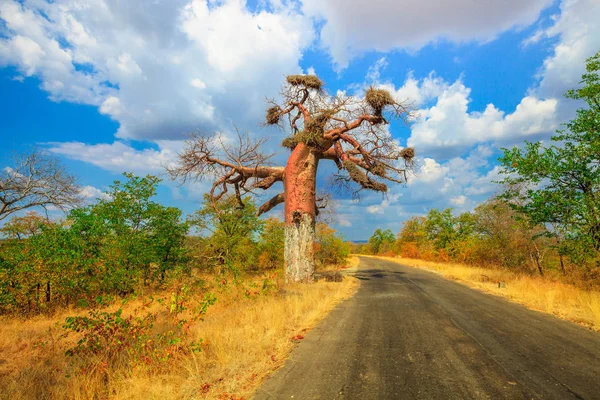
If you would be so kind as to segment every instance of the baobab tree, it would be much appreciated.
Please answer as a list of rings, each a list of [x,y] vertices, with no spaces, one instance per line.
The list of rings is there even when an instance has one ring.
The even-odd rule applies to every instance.
[[[269,161],[272,156],[260,152],[266,139],[253,140],[246,134],[239,134],[235,142],[219,135],[192,135],[183,152],[179,154],[177,165],[168,168],[172,178],[182,182],[202,180],[210,177],[215,179],[210,192],[215,205],[228,191],[237,198],[239,205],[243,207],[242,195],[257,189],[267,190],[277,183],[283,183],[283,190],[259,207],[259,214],[265,213],[284,202],[285,228],[285,281],[312,281],[314,266],[315,219],[320,207],[316,193],[316,174],[320,160],[332,160],[339,170],[333,177],[338,184],[355,187],[354,194],[358,194],[362,189],[386,193],[388,187],[384,181],[404,183],[413,164],[414,152],[413,148],[401,148],[386,128],[391,118],[406,119],[409,114],[408,106],[395,99],[387,90],[371,87],[366,90],[363,97],[350,96],[343,93],[332,95],[323,90],[323,82],[315,75],[292,75],[287,77],[281,92],[281,103],[270,100],[266,115],[266,124],[279,126],[288,136],[282,141],[282,146],[292,150],[285,166],[273,166]]]

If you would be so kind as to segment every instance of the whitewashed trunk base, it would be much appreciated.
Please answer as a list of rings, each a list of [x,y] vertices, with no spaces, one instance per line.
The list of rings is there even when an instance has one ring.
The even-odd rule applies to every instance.
[[[309,214],[302,214],[298,213],[293,217],[294,223],[285,225],[285,249],[284,253],[285,265],[285,276],[286,282],[313,282],[313,277],[315,269],[314,248],[315,239],[316,239],[314,218]]]

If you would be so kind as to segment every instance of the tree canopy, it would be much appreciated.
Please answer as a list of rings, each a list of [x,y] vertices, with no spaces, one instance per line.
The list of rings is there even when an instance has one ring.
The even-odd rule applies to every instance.
[[[566,97],[586,103],[587,107],[578,109],[576,117],[568,123],[551,138],[551,143],[547,145],[541,142],[526,143],[524,148],[504,149],[504,156],[500,159],[505,177],[503,181],[507,188],[502,197],[509,202],[514,209],[528,218],[533,225],[545,224],[549,226],[548,235],[563,235],[573,243],[577,242],[579,247],[586,247],[600,252],[600,69],[600,52],[586,61],[586,72],[581,80],[583,87],[567,91]]]

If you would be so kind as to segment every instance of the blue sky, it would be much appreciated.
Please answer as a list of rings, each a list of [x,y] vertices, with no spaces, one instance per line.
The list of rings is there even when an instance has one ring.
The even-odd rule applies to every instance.
[[[275,97],[285,74],[315,72],[325,81],[327,89],[359,95],[369,84],[388,88],[398,99],[411,101],[419,116],[408,124],[393,123],[389,129],[401,146],[414,146],[418,157],[416,171],[405,186],[393,186],[387,196],[365,192],[357,203],[346,194],[337,195],[335,227],[351,239],[366,239],[377,226],[399,231],[402,221],[435,207],[469,211],[499,190],[493,181],[498,179],[497,159],[501,148],[522,144],[524,140],[547,140],[557,127],[572,117],[578,105],[564,99],[562,93],[578,84],[586,58],[600,50],[600,8],[599,0],[548,0],[477,2],[466,0],[379,1],[367,7],[359,0],[263,0],[247,3],[241,0],[208,1],[200,0],[153,1],[71,0],[1,0],[0,13],[0,168],[9,165],[11,155],[38,144],[61,158],[72,173],[79,177],[85,195],[94,198],[125,170],[141,174],[163,174],[163,166],[173,162],[189,131],[232,133],[234,125],[257,136],[271,136],[269,148],[278,152],[277,161],[284,162],[287,151],[277,149],[281,133],[261,127],[266,97]],[[162,202],[180,207],[188,214],[196,209],[209,182],[179,187],[165,177],[159,196]],[[335,168],[323,162],[319,177],[320,186],[327,191],[327,177]]]

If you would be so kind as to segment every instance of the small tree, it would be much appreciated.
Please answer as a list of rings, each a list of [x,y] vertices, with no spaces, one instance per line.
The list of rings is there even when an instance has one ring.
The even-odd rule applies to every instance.
[[[254,263],[255,247],[256,236],[263,230],[264,222],[256,215],[257,211],[254,201],[249,197],[242,200],[243,207],[239,206],[235,197],[231,196],[222,197],[213,206],[213,199],[209,195],[205,195],[202,208],[194,213],[188,221],[202,234],[207,234],[205,250],[203,254],[204,261],[211,265],[239,264],[240,267],[247,267]]]
[[[259,246],[259,252],[258,261],[259,267],[271,269],[282,268],[284,264],[284,223],[276,218],[272,217],[265,220],[265,226],[260,237]]]
[[[540,142],[526,143],[524,151],[517,147],[510,149],[504,149],[504,155],[500,160],[506,177],[503,182],[508,186],[502,197],[511,204],[514,209],[528,218],[532,225],[551,225],[555,228],[546,232],[550,235],[559,234],[575,242],[584,243],[587,248],[597,255],[600,250],[600,60],[600,52],[587,60],[586,68],[587,72],[583,75],[582,88],[568,91],[566,97],[584,101],[588,107],[577,110],[577,117],[566,124],[566,129],[560,130],[552,138],[552,145],[546,146]]]
[[[30,208],[39,207],[46,209],[51,206],[64,210],[81,204],[80,189],[77,185],[74,177],[67,173],[64,167],[57,158],[45,153],[38,149],[35,149],[29,153],[16,156],[11,167],[6,167],[0,171],[0,220],[4,219],[13,213]]]
[[[386,90],[369,88],[362,99],[340,93],[331,96],[324,91],[322,81],[314,75],[290,75],[283,87],[281,105],[272,100],[266,114],[266,124],[278,126],[289,135],[281,144],[292,151],[285,167],[270,166],[269,157],[259,151],[266,140],[252,140],[246,135],[239,135],[238,140],[232,142],[220,136],[193,135],[186,148],[179,156],[179,165],[168,169],[173,179],[196,181],[209,177],[216,179],[209,193],[214,205],[231,189],[242,207],[242,195],[254,189],[268,189],[278,182],[283,183],[283,192],[277,194],[259,208],[259,214],[267,212],[281,203],[285,203],[285,280],[311,282],[314,270],[315,217],[317,213],[316,174],[320,160],[332,160],[340,171],[333,179],[341,185],[356,184],[354,194],[363,189],[386,192],[388,187],[382,180],[404,184],[408,170],[412,165],[414,151],[410,148],[401,149],[386,129],[390,117],[406,118],[408,109]]]
[[[396,250],[402,257],[415,258],[420,257],[424,247],[428,246],[429,244],[425,228],[426,224],[426,218],[423,216],[416,216],[404,221],[402,228],[398,234],[395,246]]]
[[[369,239],[369,244],[371,252],[374,254],[384,253],[392,249],[396,239],[394,233],[389,229],[386,230],[376,229],[373,234]]]
[[[526,268],[529,259],[532,265],[542,276],[545,272],[542,263],[547,248],[541,235],[544,231],[543,225],[535,225],[523,215],[517,212],[503,200],[496,198],[492,198],[478,206],[474,211],[473,215],[475,223],[475,233],[477,241],[477,262],[501,266],[516,270]]]
[[[43,225],[48,224],[48,220],[36,212],[28,212],[23,216],[13,216],[10,221],[5,224],[0,230],[0,233],[10,239],[16,239],[20,240],[37,234],[41,232]]]
[[[350,246],[337,231],[321,221],[316,226],[316,235],[317,239],[316,258],[319,263],[325,266],[328,265],[334,265],[338,266],[346,263],[348,257],[350,253]]]
[[[425,228],[427,233],[428,239],[434,243],[436,250],[446,249],[448,245],[454,241],[456,236],[455,225],[455,219],[452,214],[452,209],[446,209],[441,211],[437,209],[431,209],[428,213],[426,219]]]

